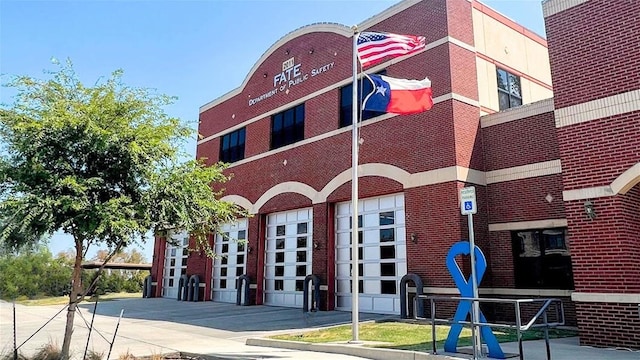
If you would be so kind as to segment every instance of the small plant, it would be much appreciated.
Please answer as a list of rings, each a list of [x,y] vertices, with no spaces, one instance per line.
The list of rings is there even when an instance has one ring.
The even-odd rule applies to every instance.
[[[102,360],[104,357],[104,352],[98,352],[91,350],[89,350],[84,360]]]
[[[127,350],[128,351],[124,354],[119,355],[118,359],[121,360],[136,360],[137,358]]]
[[[60,347],[56,344],[48,343],[50,344],[43,345],[36,353],[30,360],[61,360],[61,351]]]

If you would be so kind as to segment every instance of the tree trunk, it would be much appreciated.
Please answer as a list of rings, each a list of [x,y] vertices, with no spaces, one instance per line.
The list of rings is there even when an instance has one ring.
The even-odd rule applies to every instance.
[[[61,359],[66,360],[70,358],[70,351],[71,339],[73,331],[74,320],[76,308],[82,294],[82,287],[81,278],[82,268],[81,268],[83,257],[83,242],[81,239],[75,238],[76,255],[74,264],[72,284],[72,289],[71,289],[66,323],[63,343],[61,353]]]

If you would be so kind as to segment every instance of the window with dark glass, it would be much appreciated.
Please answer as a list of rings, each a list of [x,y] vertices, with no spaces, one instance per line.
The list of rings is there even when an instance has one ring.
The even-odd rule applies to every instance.
[[[220,155],[219,160],[223,162],[229,163],[244,159],[245,151],[245,144],[246,130],[244,127],[233,132],[223,135],[221,139],[220,150]]]
[[[352,125],[353,121],[352,105],[353,101],[353,93],[352,95],[353,88],[352,84],[348,84],[340,89],[340,127]],[[367,95],[373,91],[373,85],[368,79],[364,78],[362,81],[358,80],[358,92],[357,96],[359,100],[358,111],[362,110],[362,101]],[[362,121],[367,120],[386,113],[380,112],[364,110],[362,113]],[[385,75],[387,70],[383,70],[375,74],[380,75]]]
[[[274,149],[291,144],[304,139],[304,129],[305,109],[304,103],[295,107],[274,115],[272,116],[271,135],[271,149]]]
[[[497,68],[497,79],[499,103],[499,110],[504,110],[522,105],[522,97],[520,77],[510,73],[503,69]]]
[[[519,231],[512,232],[512,238],[514,257],[515,282],[517,288],[537,288],[570,290],[574,288],[573,277],[570,253],[567,244],[566,228]]]

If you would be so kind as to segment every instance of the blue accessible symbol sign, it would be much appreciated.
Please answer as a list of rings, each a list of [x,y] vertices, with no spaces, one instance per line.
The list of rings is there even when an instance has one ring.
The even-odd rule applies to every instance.
[[[477,208],[475,187],[471,186],[469,187],[465,187],[460,190],[460,203],[461,215],[477,214]]]

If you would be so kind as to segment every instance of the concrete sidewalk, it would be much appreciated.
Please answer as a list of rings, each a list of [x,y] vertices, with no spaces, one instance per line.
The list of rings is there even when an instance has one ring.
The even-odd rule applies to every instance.
[[[431,355],[406,351],[374,349],[361,346],[338,344],[321,344],[313,345],[291,342],[280,342],[263,338],[269,335],[350,323],[350,313],[334,311],[303,314],[300,309],[259,306],[242,307],[231,304],[208,302],[180,302],[170,299],[129,299],[98,303],[93,331],[89,344],[90,349],[107,354],[121,309],[124,313],[110,358],[115,360],[121,355],[128,353],[138,356],[166,353],[186,352],[213,356],[217,359],[261,359],[268,358],[291,359],[318,359],[354,360],[360,357],[375,359],[469,359],[458,354]],[[66,311],[54,316],[63,306],[16,306],[18,346],[49,320],[54,319],[20,349],[26,354],[33,353],[40,345],[52,342],[61,345],[65,321]],[[578,346],[577,339],[559,339],[552,341],[551,351],[553,360],[594,360],[599,359],[640,360],[640,352],[634,352],[587,348]],[[75,320],[75,329],[72,346],[75,358],[81,358],[87,342],[88,327],[84,320],[91,322],[93,304],[82,304]],[[12,353],[13,337],[12,303],[0,303],[0,354]],[[535,342],[524,343],[525,360],[545,360],[544,342]],[[361,321],[386,319],[390,316],[370,314],[361,314]],[[517,353],[517,344],[502,344],[504,352]]]

